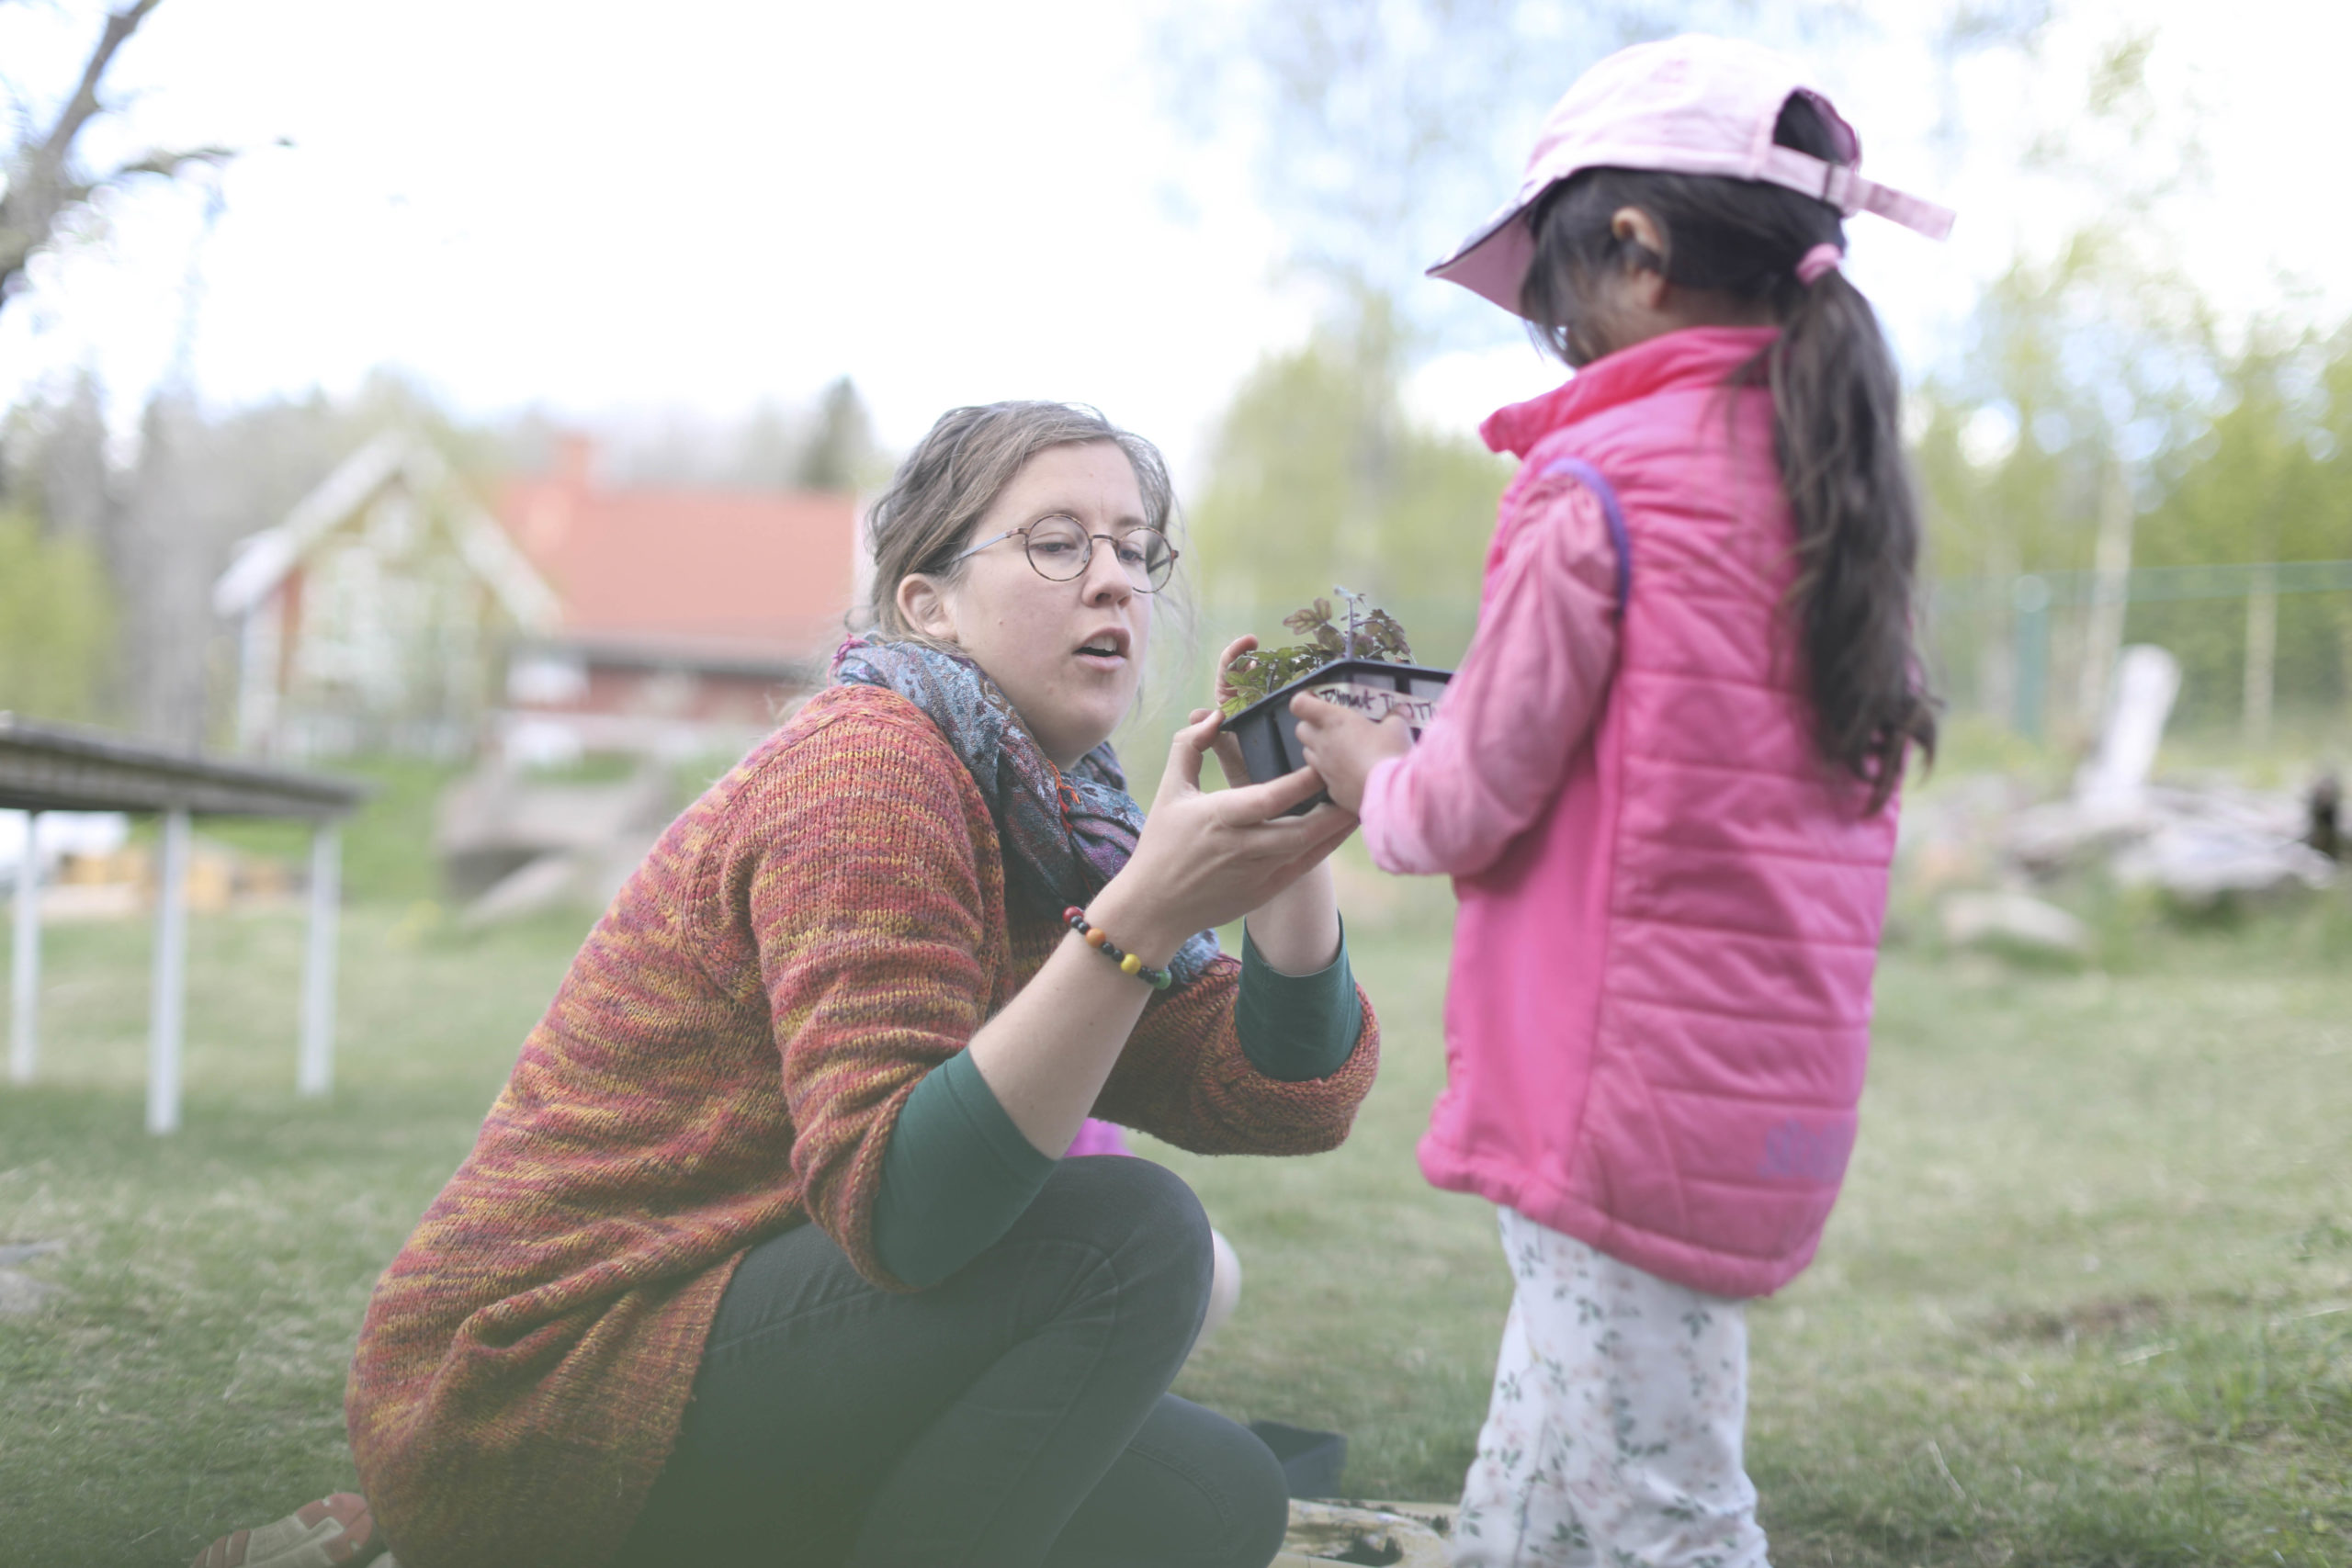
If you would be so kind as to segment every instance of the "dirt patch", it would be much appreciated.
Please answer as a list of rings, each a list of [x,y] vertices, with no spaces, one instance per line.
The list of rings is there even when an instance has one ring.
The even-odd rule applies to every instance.
[[[1997,1339],[2071,1346],[2082,1338],[2113,1338],[2143,1335],[2162,1327],[2172,1315],[2172,1307],[2164,1299],[2145,1293],[2123,1298],[2085,1301],[2062,1307],[2004,1312],[1985,1321],[1986,1337]]]

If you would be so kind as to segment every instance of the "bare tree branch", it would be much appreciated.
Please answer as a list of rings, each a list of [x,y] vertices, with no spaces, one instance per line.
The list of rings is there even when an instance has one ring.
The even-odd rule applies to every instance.
[[[109,14],[102,36],[85,65],[76,90],[60,113],[59,119],[35,156],[35,172],[60,175],[83,127],[100,111],[98,85],[113,57],[162,0],[139,0],[123,11]]]
[[[184,150],[152,150],[139,158],[124,164],[94,183],[96,187],[109,186],[137,175],[174,177],[185,168],[198,164],[217,168],[240,155],[241,149],[213,145]]]
[[[171,173],[188,161],[220,161],[211,148],[180,155],[153,154],[96,181],[76,180],[70,172],[74,143],[86,124],[105,110],[99,96],[100,84],[118,52],[162,0],[137,0],[109,16],[75,88],[49,131],[37,144],[20,145],[12,154],[6,193],[0,195],[0,307],[33,253],[51,242],[65,216],[117,180],[137,174]]]

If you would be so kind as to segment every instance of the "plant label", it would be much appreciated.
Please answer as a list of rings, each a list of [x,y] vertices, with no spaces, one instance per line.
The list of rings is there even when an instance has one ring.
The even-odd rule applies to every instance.
[[[1306,682],[1304,688],[1320,699],[1355,710],[1376,724],[1392,716],[1402,716],[1416,741],[1433,716],[1444,682],[1422,679],[1408,681],[1407,691],[1352,680],[1326,683]]]

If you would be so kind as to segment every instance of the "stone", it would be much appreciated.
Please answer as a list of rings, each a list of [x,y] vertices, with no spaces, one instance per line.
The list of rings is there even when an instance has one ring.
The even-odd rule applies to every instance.
[[[2082,955],[2089,949],[2089,932],[2079,919],[2061,908],[2019,891],[1952,893],[1943,899],[1939,910],[1944,941],[1957,948],[2002,942],[2036,950]]]
[[[2178,660],[2165,649],[2150,645],[2134,645],[2121,650],[2115,679],[2114,695],[2104,723],[2097,751],[2076,776],[2074,795],[2080,805],[2092,811],[2112,811],[2135,805],[2150,776],[2182,678]]]

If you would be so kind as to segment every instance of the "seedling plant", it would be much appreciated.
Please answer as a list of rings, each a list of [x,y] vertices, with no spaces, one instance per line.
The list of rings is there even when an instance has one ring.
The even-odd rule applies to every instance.
[[[1231,694],[1219,705],[1228,718],[1332,662],[1351,659],[1409,664],[1413,658],[1403,626],[1385,610],[1369,604],[1367,597],[1335,584],[1334,591],[1345,604],[1344,621],[1336,621],[1332,601],[1320,597],[1284,618],[1282,625],[1307,640],[1284,648],[1257,649],[1238,655],[1227,666],[1223,675]]]

